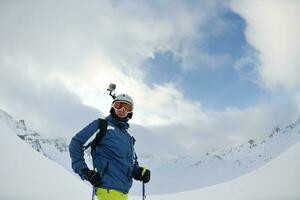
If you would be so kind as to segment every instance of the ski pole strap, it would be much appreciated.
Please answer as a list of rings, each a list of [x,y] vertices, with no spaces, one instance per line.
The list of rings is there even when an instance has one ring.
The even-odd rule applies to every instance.
[[[135,164],[138,164],[138,158],[136,152],[134,150],[134,158]]]
[[[136,164],[138,164],[138,157],[136,153],[135,149],[133,149],[134,157],[133,155],[135,163]],[[132,135],[131,137],[133,141],[133,145],[134,145],[136,140],[135,139]]]

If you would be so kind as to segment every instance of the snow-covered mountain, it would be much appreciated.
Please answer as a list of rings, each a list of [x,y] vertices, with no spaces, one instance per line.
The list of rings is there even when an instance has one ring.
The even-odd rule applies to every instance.
[[[167,193],[177,191],[183,191],[195,189],[212,185],[227,181],[252,171],[262,166],[286,150],[292,145],[300,140],[300,120],[297,121],[283,128],[276,128],[264,138],[257,140],[250,139],[249,141],[243,144],[225,149],[216,149],[201,154],[185,156],[168,162],[154,171],[155,175],[152,180],[153,186],[149,188],[155,193],[159,190],[159,193]],[[162,181],[167,184],[159,185]]]
[[[152,194],[177,192],[195,189],[216,184],[230,180],[252,171],[264,165],[283,152],[296,142],[300,140],[300,119],[295,122],[283,128],[277,127],[269,134],[264,138],[258,139],[251,139],[247,142],[237,146],[224,149],[216,149],[173,159],[164,158],[158,155],[147,156],[145,155],[140,155],[138,160],[142,163],[147,163],[152,170],[152,176],[151,183],[147,187],[147,191]],[[39,134],[26,127],[24,120],[15,120],[8,114],[0,110],[0,121],[6,124],[21,138],[35,149],[47,157],[57,162],[66,168],[67,170],[72,171],[70,165],[70,160],[68,150],[68,143],[62,139],[54,138],[50,139]],[[135,182],[131,193],[136,194],[140,193],[140,187],[139,183]],[[90,157],[86,156],[86,160],[91,167]]]
[[[67,142],[63,139],[59,138],[51,138],[43,136],[36,132],[26,127],[25,120],[16,120],[10,115],[4,111],[0,109],[0,119],[3,123],[8,125],[13,132],[27,143],[32,146],[35,150],[39,152],[48,158],[57,162],[67,169],[71,171],[70,161]]]

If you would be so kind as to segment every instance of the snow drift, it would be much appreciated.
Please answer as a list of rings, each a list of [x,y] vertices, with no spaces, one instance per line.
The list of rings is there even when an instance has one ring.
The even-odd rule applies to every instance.
[[[88,199],[91,195],[91,188],[79,179],[59,165],[45,157],[26,144],[17,136],[4,124],[0,121],[1,140],[0,141],[0,157],[1,161],[0,174],[0,199],[11,200],[42,200],[57,200],[68,199],[77,200]]]
[[[277,200],[293,200],[300,199],[300,192],[299,188],[300,182],[300,161],[299,157],[300,151],[300,142],[298,142],[281,155],[255,171],[231,181],[197,190],[187,192],[170,194],[171,195],[155,195],[146,197],[149,200],[175,200],[190,199],[229,200]],[[138,199],[141,197],[137,197],[133,199]]]

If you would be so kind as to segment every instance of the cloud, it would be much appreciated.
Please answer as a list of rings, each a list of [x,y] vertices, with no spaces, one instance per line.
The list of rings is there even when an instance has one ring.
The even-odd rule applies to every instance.
[[[154,126],[148,126],[144,129],[139,129],[133,127],[132,132],[137,141],[137,151],[144,155],[158,155],[172,157],[202,153],[213,148],[223,148],[241,144],[253,139],[258,141],[269,136],[269,135],[275,127],[284,127],[299,119],[300,114],[299,103],[299,98],[293,98],[278,102],[270,103],[262,102],[255,106],[242,110],[235,108],[227,108],[226,110],[218,112],[207,111],[203,111],[197,114],[205,115],[205,118],[190,118],[181,122]],[[181,113],[182,117],[189,116],[191,113]],[[199,109],[193,112],[199,112]]]
[[[93,119],[107,115],[110,109],[111,99],[108,95],[106,89],[110,82],[117,83],[117,93],[128,93],[133,97],[136,106],[132,122],[136,124],[133,128],[134,136],[143,136],[151,141],[156,142],[160,147],[152,151],[159,153],[160,149],[170,156],[193,151],[197,152],[204,148],[238,143],[249,137],[260,136],[282,121],[290,120],[294,115],[294,104],[285,104],[284,109],[265,104],[242,110],[231,108],[221,112],[205,111],[200,102],[187,99],[181,90],[171,83],[149,85],[145,84],[145,74],[139,65],[158,51],[169,51],[182,58],[188,63],[192,56],[196,57],[183,67],[194,67],[197,62],[210,63],[214,66],[217,62],[208,55],[203,53],[203,57],[197,60],[197,55],[202,52],[193,46],[196,40],[201,40],[203,32],[202,26],[217,18],[218,6],[216,1],[208,3],[204,1],[198,4],[191,4],[181,1],[175,1],[171,4],[163,1],[155,3],[134,1],[126,3],[119,1],[92,1],[87,4],[83,5],[78,1],[61,1],[58,6],[57,2],[49,1],[20,1],[16,2],[1,2],[0,11],[0,44],[0,73],[1,93],[0,106],[5,110],[29,122],[29,126],[38,131],[50,135],[63,135],[69,137]],[[225,56],[215,58],[225,61],[229,58]],[[152,142],[142,146],[149,147]]]
[[[111,63],[97,57],[84,65],[85,71],[80,71],[64,76],[59,80],[64,81],[65,87],[79,95],[85,104],[95,107],[100,108],[100,110],[108,112],[111,100],[106,91],[109,81],[115,79],[117,86],[117,93],[125,92],[130,94],[133,98],[135,102],[135,111],[132,123],[138,124],[133,126],[132,133],[140,141],[139,148],[144,154],[164,152],[163,155],[172,157],[190,152],[196,153],[214,147],[223,147],[240,144],[250,139],[256,139],[267,136],[276,126],[284,126],[297,119],[300,113],[297,107],[299,103],[294,98],[286,96],[287,98],[280,101],[269,102],[267,99],[262,99],[259,104],[242,110],[235,108],[228,108],[223,111],[209,111],[202,107],[201,103],[189,100],[184,97],[181,91],[171,84],[149,86],[145,84],[141,78],[129,76],[117,68],[112,67]],[[149,144],[158,144],[159,148],[155,145],[155,148]],[[89,82],[85,81],[88,76]],[[141,126],[137,130],[136,126]]]
[[[136,118],[151,124],[156,124],[160,121],[164,122],[173,121],[176,114],[180,113],[179,109],[184,107],[188,110],[192,110],[200,103],[187,101],[172,84],[158,85],[149,87],[144,84],[144,74],[140,67],[143,62],[157,51],[166,51],[170,50],[176,52],[181,56],[188,51],[194,40],[201,38],[201,32],[198,28],[208,19],[213,16],[218,5],[215,1],[208,3],[191,4],[180,1],[175,1],[171,4],[161,1],[156,3],[138,2],[121,3],[123,1],[92,1],[87,5],[83,5],[78,1],[64,1],[60,2],[61,7],[57,7],[57,2],[49,1],[16,2],[1,2],[1,22],[0,40],[1,44],[0,56],[4,64],[11,63],[10,68],[27,71],[27,78],[37,84],[44,79],[60,80],[59,84],[79,96],[85,104],[94,106],[106,111],[110,102],[109,98],[103,98],[107,85],[111,82],[115,82],[128,89],[128,93],[132,93],[137,102],[149,102],[150,106],[141,106],[141,110],[148,111],[148,116],[136,114]],[[172,106],[167,106],[170,101],[177,102]],[[43,83],[41,87],[47,87],[47,83]],[[140,105],[137,103],[137,112]]]
[[[259,75],[259,73],[257,69],[257,66],[261,64],[260,63],[258,57],[258,52],[253,49],[249,47],[247,47],[243,56],[239,57],[241,58],[237,60],[234,65],[235,70],[237,71],[241,78],[252,82],[264,88],[264,84]]]
[[[94,108],[84,105],[80,99],[76,94],[70,92],[59,83],[59,80],[51,79],[47,77],[39,76],[32,77],[33,73],[30,71],[24,71],[22,65],[18,65],[17,63],[6,63],[0,62],[1,68],[0,78],[1,82],[0,86],[1,96],[0,101],[1,109],[7,111],[14,116],[16,120],[25,119],[26,125],[30,128],[43,134],[67,139],[77,131],[81,129],[85,124],[99,116],[103,116],[103,113]]]
[[[300,2],[292,0],[282,1],[277,0],[269,1],[238,1],[232,0],[231,5],[232,9],[243,17],[247,24],[246,32],[245,32],[247,41],[253,48],[257,50],[260,63],[257,67],[262,80],[267,88],[272,90],[280,88],[286,89],[299,88],[300,84],[299,73],[300,75],[300,49],[300,42],[299,38],[300,31],[299,20],[300,16],[299,12],[300,8]]]
[[[147,58],[153,56],[156,51],[171,51],[186,62],[185,67],[189,66],[188,62],[193,56],[197,57],[205,52],[198,52],[194,43],[202,38],[208,23],[220,21],[216,12],[225,7],[226,3],[218,3],[217,1],[190,3],[179,1],[173,1],[172,4],[162,1],[154,3],[133,1],[125,3],[121,1],[92,1],[83,6],[80,1],[76,0],[71,3],[67,1],[60,1],[61,7],[57,7],[57,2],[53,1],[28,2],[1,2],[1,24],[3,28],[0,32],[0,40],[2,45],[1,54],[19,54],[28,57],[33,57],[35,61],[41,64],[40,68],[56,68],[73,69],[91,55],[100,54],[112,59],[118,67],[125,68],[130,72],[140,71],[139,65]],[[210,60],[207,53],[202,61]]]
[[[185,98],[182,93],[172,83],[161,85],[148,86],[139,75],[130,75],[123,71],[115,67],[107,59],[98,57],[90,60],[82,66],[84,70],[75,71],[69,74],[65,74],[55,73],[49,74],[52,78],[60,80],[68,90],[78,94],[82,100],[87,105],[96,107],[104,111],[109,111],[111,100],[106,89],[111,81],[117,85],[116,93],[127,93],[131,95],[135,102],[135,109],[133,122],[146,125],[156,125],[182,121],[189,118],[201,118],[201,112],[197,112],[197,110],[201,110],[201,104],[195,101],[191,101]],[[186,116],[182,115],[182,113],[190,113]]]

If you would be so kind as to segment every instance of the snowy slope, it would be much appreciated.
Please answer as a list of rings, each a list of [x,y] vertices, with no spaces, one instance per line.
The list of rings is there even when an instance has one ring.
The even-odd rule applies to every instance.
[[[19,137],[15,135],[7,125],[0,121],[1,140],[0,141],[0,158],[1,162],[0,171],[0,199],[7,200],[42,200],[63,200],[67,199],[78,200],[87,199],[91,197],[90,187],[72,174],[56,163],[50,160],[39,153],[23,142]]]
[[[281,200],[295,200],[300,199],[300,192],[299,188],[300,182],[300,142],[298,142],[278,157],[262,167],[246,175],[240,177],[231,181],[197,190],[187,192],[177,193],[166,195],[149,195],[146,200],[175,200],[190,199],[229,200]],[[137,196],[130,199],[134,200],[141,199]]]
[[[216,149],[206,152],[202,152],[192,155],[188,155],[174,159],[167,159],[159,155],[139,155],[139,160],[140,164],[146,164],[152,171],[152,178],[147,190],[151,194],[157,194],[178,192],[196,189],[213,185],[230,180],[252,171],[266,164],[283,152],[295,143],[300,140],[300,119],[285,127],[281,128],[277,127],[270,134],[266,134],[265,138],[251,139],[247,142],[243,144],[225,149]],[[60,164],[68,170],[72,172],[70,165],[71,162],[69,156],[67,143],[61,139],[53,138],[48,138],[35,132],[26,127],[23,120],[18,121],[13,119],[10,115],[0,110],[0,120],[4,123],[16,134],[42,154]],[[149,135],[142,137],[144,133],[142,129],[135,129],[135,126],[132,126],[131,131],[134,135],[140,137],[137,145],[143,145],[143,142],[148,141]],[[136,194],[140,193],[140,184],[135,181],[130,194]],[[86,155],[86,160],[91,167],[90,159]],[[153,148],[159,148],[159,145],[153,145]]]

